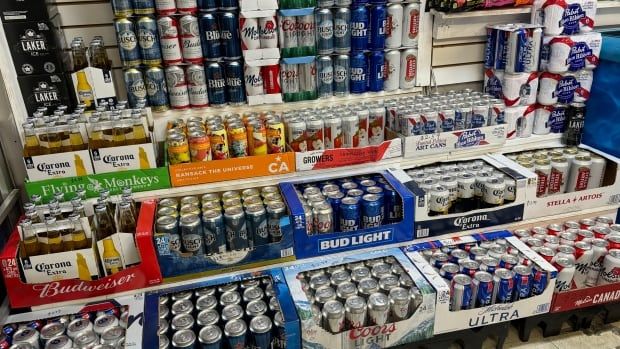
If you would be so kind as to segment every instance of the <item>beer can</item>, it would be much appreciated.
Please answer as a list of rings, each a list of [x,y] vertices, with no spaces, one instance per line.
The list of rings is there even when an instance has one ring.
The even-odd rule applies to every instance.
[[[315,15],[312,14],[305,15],[296,17],[294,29],[297,33],[296,35],[297,39],[298,47],[299,54],[306,55],[315,55],[315,48],[317,40],[315,31],[319,23],[315,21]],[[295,41],[292,34],[290,35],[285,35],[284,38],[290,37],[289,45]]]
[[[165,73],[163,69],[158,67],[150,67],[145,73],[145,80],[146,88],[149,104],[154,111],[164,111],[169,109],[168,97]]]
[[[513,302],[530,297],[532,286],[532,273],[530,267],[523,265],[515,265],[512,270],[514,274],[514,279],[513,277],[514,284],[514,288],[512,298]]]
[[[119,52],[123,66],[126,67],[135,67],[141,64],[140,50],[138,44],[138,38],[135,31],[134,23],[130,20],[125,18],[121,18],[114,21],[118,44],[119,44]]]
[[[222,64],[218,62],[212,62],[207,65],[206,70],[207,87],[208,95],[208,99],[211,106],[222,106],[226,105],[227,98],[226,97],[226,77],[224,68]]]
[[[244,79],[244,70],[241,61],[230,60],[230,61],[225,62],[226,88],[227,101],[232,105],[238,105],[246,103],[246,97]]]
[[[356,94],[363,93],[367,91],[367,81],[369,80],[368,67],[368,60],[364,52],[355,52],[351,54],[350,63],[350,92]]]
[[[485,307],[493,304],[495,301],[493,298],[493,294],[494,286],[493,277],[490,272],[482,271],[476,271],[472,280],[472,307]]]
[[[197,0],[176,0],[176,4],[177,10],[180,14],[194,14],[198,11],[198,7]]]
[[[224,216],[227,242],[229,250],[240,250],[248,248],[250,245],[245,216],[243,210],[239,207],[232,207],[226,210]]]
[[[239,8],[239,4],[238,0],[217,0],[217,5],[219,10],[224,10],[229,11],[236,10]]]
[[[219,14],[220,34],[222,42],[223,55],[226,60],[235,60],[241,58],[242,54],[241,51],[239,25],[239,19],[237,14],[233,12],[221,12]]]
[[[369,64],[368,75],[368,90],[374,92],[378,92],[383,91],[384,87],[384,82],[385,78],[384,74],[386,70],[385,67],[385,57],[383,51],[372,51],[368,59]]]
[[[156,0],[155,2],[155,6],[157,14],[161,16],[167,16],[173,14],[177,12],[177,9],[176,4],[174,0]]]
[[[355,52],[356,51],[363,51],[368,49],[369,33],[369,12],[367,7],[363,6],[357,6],[352,8],[351,13],[351,20],[350,24],[351,32],[351,50]]]
[[[324,135],[325,149],[335,149],[339,148],[343,146],[343,141],[342,122],[341,118],[335,116],[330,118],[324,119]]]
[[[326,8],[320,8],[315,11],[316,34],[316,41],[317,53],[322,55],[326,55],[330,54],[334,52],[334,20],[333,15],[330,9]]]
[[[385,107],[382,105],[378,105],[380,106],[373,107],[369,109],[368,126],[368,136],[370,145],[380,145],[385,139],[385,133],[386,111]]]
[[[556,284],[555,288],[556,292],[564,292],[568,291],[572,288],[573,282],[573,278],[576,270],[574,260],[571,258],[563,257],[559,257],[554,260],[553,265],[558,271],[556,279]]]
[[[387,6],[387,13],[386,36],[386,41],[385,46],[392,49],[401,47],[402,40],[403,36],[403,5],[395,3],[397,4],[391,4]]]
[[[386,36],[387,14],[387,10],[385,5],[381,4],[377,4],[370,7],[369,16],[369,26],[370,32],[368,44],[368,49],[373,50],[382,50],[385,48]]]
[[[157,22],[152,18],[148,16],[140,17],[136,23],[138,35],[138,42],[140,50],[140,54],[142,59],[142,64],[149,66],[160,65],[162,62],[162,56],[158,34]]]
[[[324,150],[324,124],[322,119],[316,118],[308,118],[306,125],[306,133],[308,150]]]
[[[209,103],[208,96],[208,91],[206,83],[205,71],[203,65],[191,65],[186,68],[186,73],[187,79],[190,104],[192,108],[202,108],[207,107]]]
[[[273,327],[271,319],[267,316],[263,315],[255,316],[250,322],[249,327],[250,332],[252,336],[255,347],[262,349],[270,349],[272,340],[272,327]]]
[[[334,52],[341,54],[348,54],[351,50],[351,32],[350,27],[351,15],[351,11],[346,7],[339,7],[334,10],[333,16],[334,18],[334,28],[333,32],[334,38]]]
[[[426,108],[421,112],[420,116],[423,127],[424,134],[433,134],[438,132],[438,112],[431,108]]]
[[[182,62],[181,46],[180,45],[178,27],[178,23],[175,18],[166,16],[158,18],[157,22],[157,26],[163,62],[166,65],[175,65]]]
[[[274,16],[268,16],[264,17],[259,17],[259,33],[260,47],[264,49],[267,48],[278,48],[278,30],[277,21]]]
[[[130,106],[136,106],[139,100],[147,97],[147,91],[142,72],[140,70],[133,68],[128,68],[123,73],[124,80],[127,88],[127,96]]]
[[[168,95],[170,100],[170,104],[173,109],[186,109],[190,107],[189,93],[188,86],[184,70],[180,67],[176,66],[170,66],[165,69],[166,80],[168,89]]]
[[[277,153],[281,153],[285,151],[286,143],[286,138],[284,129],[284,125],[281,121],[277,120],[272,120],[267,122],[267,135],[268,153],[272,154]]]
[[[280,75],[280,65],[272,65],[268,66],[261,66],[261,73],[263,80],[264,92],[267,94],[278,94],[281,92]]]
[[[369,111],[366,107],[361,107],[351,111],[358,116],[358,136],[356,140],[354,137],[353,147],[364,147],[368,145],[368,139],[369,131],[368,133],[369,119]]]
[[[334,71],[333,64],[332,60],[330,56],[318,56],[316,60],[318,83],[317,82],[318,93],[319,98],[331,97],[333,95],[334,75]]]
[[[368,298],[368,321],[370,325],[380,326],[385,325],[388,321],[390,306],[388,296],[382,293],[376,292],[371,294]]]
[[[592,161],[590,156],[584,155],[577,155],[572,161],[568,175],[566,192],[572,192],[579,191],[587,189],[591,173]]]
[[[288,64],[282,63],[280,70],[280,77],[282,92],[285,96],[288,94],[296,94],[303,90],[300,89],[300,80],[299,65],[295,64]]]
[[[255,247],[264,245],[269,244],[269,234],[267,224],[267,213],[265,209],[262,204],[249,205],[245,210],[247,222],[248,222],[249,233],[253,238],[253,243]]]
[[[281,241],[283,237],[280,223],[280,219],[286,215],[286,207],[284,203],[280,202],[273,202],[268,204],[267,205],[267,228],[269,235],[269,239],[270,243],[275,243]]]
[[[179,19],[179,25],[181,41],[182,54],[185,62],[198,64],[202,62],[203,58],[200,34],[198,21],[196,17],[192,15],[185,15]]]
[[[383,218],[382,211],[383,213],[383,205],[382,201],[378,195],[372,194],[366,194],[362,196],[361,204],[362,202],[362,210],[361,223],[363,229],[377,227],[381,225]]]
[[[385,57],[384,88],[385,91],[393,91],[398,89],[400,85],[400,60],[401,53],[397,50],[390,50],[385,53]]]
[[[335,300],[330,300],[324,304],[322,311],[323,324],[322,327],[327,331],[334,334],[339,333],[344,329],[345,312],[345,308],[339,301]]]
[[[131,16],[134,14],[134,11],[131,0],[113,0],[112,3],[112,8],[114,16],[118,18],[123,18]]]
[[[248,50],[253,50],[260,49],[261,45],[259,25],[258,18],[247,18],[243,16],[239,18],[240,33],[241,39],[241,49],[245,51]]]
[[[420,3],[407,3],[404,8],[403,21],[402,38],[401,42],[402,46],[407,47],[418,47],[418,40],[420,17]]]
[[[588,181],[587,189],[599,188],[603,186],[603,182],[605,173],[607,160],[599,155],[593,154],[589,154],[592,162],[590,169],[590,177]]]
[[[211,324],[201,328],[198,335],[198,340],[203,348],[207,348],[220,347],[222,342],[222,331],[217,325]]]
[[[351,329],[364,327],[367,321],[367,307],[366,300],[362,297],[356,295],[348,297],[345,301],[345,329]]]
[[[590,95],[591,88],[593,81],[593,74],[594,74],[592,70],[583,69],[579,71],[575,72],[575,76],[580,86],[575,90],[574,101],[577,102],[585,102],[589,99]]]
[[[349,86],[349,71],[350,67],[349,62],[349,55],[337,55],[333,60],[333,82],[334,80],[333,89],[333,96],[345,96],[349,94],[350,87]]]
[[[286,51],[284,50],[294,51],[298,49],[299,43],[299,35],[301,34],[297,29],[297,20],[295,16],[278,15],[279,37],[280,46],[283,51],[283,56]],[[314,16],[312,16],[312,27],[314,32]],[[293,51],[289,54],[292,55]]]
[[[461,274],[457,274],[452,278],[451,283],[451,291],[452,289],[450,308],[451,311],[456,311],[468,309],[471,307],[472,301],[472,291],[471,278],[467,275]]]
[[[417,49],[413,49],[409,48],[411,49],[406,49],[401,52],[399,84],[400,88],[405,90],[414,88],[416,84],[417,68],[417,59],[418,53]]]
[[[201,226],[199,217],[195,215],[188,215],[181,218],[179,223],[179,227],[183,249],[186,252],[190,253],[194,255],[200,255],[204,254],[203,237],[202,226]]]
[[[245,89],[248,96],[256,96],[263,95],[264,91],[264,82],[263,77],[260,66],[250,66],[246,64],[244,66],[244,75]]]
[[[209,61],[213,61],[221,59],[223,55],[220,31],[217,15],[214,13],[205,13],[200,16],[199,22],[200,32],[202,43],[202,51],[204,58]]]
[[[439,130],[442,132],[449,132],[454,130],[455,120],[455,111],[453,107],[445,106],[438,111]]]
[[[503,268],[499,268],[495,270],[493,278],[494,285],[493,296],[493,300],[497,303],[511,303],[514,290],[514,280],[513,282],[514,273],[510,270]]]
[[[539,81],[537,72],[533,72],[531,73],[519,73],[511,74],[507,73],[504,75],[503,88],[504,101],[507,107],[531,105],[536,102],[538,85]]]
[[[185,330],[176,331],[172,337],[171,343],[173,348],[190,348],[195,347],[196,339],[196,335],[192,330],[188,329],[183,329]]]
[[[218,4],[215,0],[199,0],[197,1],[200,12],[213,12],[217,10],[219,5]]]
[[[301,96],[303,100],[316,99],[317,97],[317,78],[316,61],[314,60],[308,63],[304,63],[299,65],[299,70],[300,92],[303,92]]]
[[[91,332],[85,332],[78,334],[74,339],[74,345],[78,346],[79,347],[92,347],[96,346],[99,342],[99,338],[98,337],[95,333]]]

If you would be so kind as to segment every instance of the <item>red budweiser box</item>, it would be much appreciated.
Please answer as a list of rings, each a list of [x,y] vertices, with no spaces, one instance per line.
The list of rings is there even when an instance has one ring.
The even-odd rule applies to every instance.
[[[23,273],[20,269],[19,253],[20,241],[18,229],[14,229],[5,247],[0,256],[2,272],[10,303],[12,308],[22,308],[72,300],[94,297],[138,289],[161,283],[162,278],[153,244],[153,228],[156,205],[155,201],[146,201],[141,204],[140,212],[137,223],[135,241],[142,261],[138,264],[120,271],[112,275],[90,281],[85,281],[77,279],[70,279],[41,283],[26,283],[22,277]],[[45,266],[51,269],[55,266]]]

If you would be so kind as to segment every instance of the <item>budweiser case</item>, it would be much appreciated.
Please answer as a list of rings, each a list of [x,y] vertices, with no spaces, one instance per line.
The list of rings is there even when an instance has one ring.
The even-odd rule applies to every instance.
[[[152,228],[155,215],[155,201],[146,201],[142,203],[136,229],[135,240],[141,260],[140,264],[125,269],[115,274],[90,281],[84,281],[77,279],[65,279],[42,283],[28,283],[22,279],[18,252],[20,240],[18,230],[14,230],[0,256],[2,268],[2,273],[8,294],[10,304],[12,308],[22,308],[78,299],[94,297],[133,290],[159,284],[162,280],[152,242]]]
[[[498,231],[500,232],[484,233],[450,239],[440,240],[413,245],[403,249],[408,257],[435,289],[437,294],[436,302],[434,333],[439,334],[494,324],[549,312],[557,275],[556,269],[544,259],[507,231]],[[440,276],[438,272],[419,252],[423,250],[440,248],[444,246],[452,246],[486,240],[494,240],[499,238],[506,239],[509,245],[517,249],[524,256],[543,270],[548,273],[548,282],[543,294],[523,299],[512,303],[496,304],[490,306],[464,310],[450,311],[450,285]]]
[[[282,268],[291,293],[299,319],[301,328],[301,339],[303,348],[358,348],[362,349],[385,348],[423,340],[432,337],[435,318],[435,298],[436,294],[433,288],[423,276],[419,269],[408,260],[401,250],[394,248],[389,249],[377,250],[354,255],[331,256],[313,260],[314,261]],[[373,325],[352,329],[344,330],[336,334],[329,332],[317,324],[313,312],[313,301],[309,300],[307,295],[302,287],[300,273],[351,263],[358,263],[373,259],[391,257],[400,264],[406,274],[410,276],[421,293],[421,302],[412,314],[405,320],[394,322],[388,322],[383,325]]]
[[[63,178],[89,175],[94,173],[93,167],[88,150],[77,151],[38,156],[24,157],[24,162],[29,179],[33,181],[44,180],[56,178]]]
[[[494,207],[476,209],[461,213],[450,213],[445,215],[435,216],[429,215],[430,205],[430,195],[426,194],[418,185],[405,171],[416,168],[390,170],[391,173],[409,189],[413,192],[414,196],[415,229],[413,238],[424,238],[430,236],[436,236],[461,231],[480,230],[498,225],[507,224],[523,220],[527,189],[535,186],[535,176],[527,171],[511,164],[504,164],[488,156],[460,159],[461,160],[481,160],[516,180],[516,196],[513,202]],[[408,206],[404,207],[409,210]]]
[[[127,311],[127,326],[125,334],[124,348],[138,349],[142,348],[141,340],[143,331],[144,303],[144,293],[139,293],[128,296],[116,297],[103,301],[82,304],[66,305],[61,307],[51,308],[18,314],[10,315],[5,319],[4,323],[7,324],[41,323],[43,325],[47,323],[62,321],[67,317],[80,317],[89,316],[93,322],[97,313],[104,312],[108,314],[113,314],[119,319],[123,310]]]
[[[595,187],[589,188],[588,183],[590,172],[587,179],[581,184],[582,190],[567,193],[550,195],[542,197],[537,197],[537,193],[538,185],[528,187],[526,194],[527,201],[524,210],[524,219],[529,219],[538,217],[549,216],[599,207],[616,204],[620,202],[620,184],[619,159],[592,147],[581,144],[580,148],[596,154],[606,159],[606,165],[601,178],[602,187]],[[498,154],[490,156],[501,162],[510,166],[519,167],[537,178],[537,184],[541,183],[540,180],[548,182],[550,186],[555,186],[568,179],[559,177],[558,173],[552,170],[551,174],[548,177],[543,174],[528,170],[515,163],[504,155]],[[580,177],[584,177],[585,173],[580,173]]]
[[[160,296],[168,296],[174,293],[179,292],[195,290],[203,288],[213,288],[217,289],[218,286],[233,283],[238,283],[245,280],[267,278],[271,279],[273,284],[274,295],[277,299],[283,316],[286,339],[285,348],[296,349],[300,349],[299,319],[295,310],[295,306],[288,287],[283,273],[280,268],[274,268],[247,273],[239,273],[223,275],[216,278],[206,278],[179,283],[172,286],[147,293],[144,304],[144,330],[142,348],[158,348],[159,342],[158,334],[159,316],[159,300]],[[222,343],[228,341],[224,335],[224,327],[220,326],[223,335]],[[221,307],[217,307],[218,311],[221,316]],[[252,346],[246,346],[238,348],[252,348]],[[250,338],[249,329],[246,338]],[[270,316],[273,321],[273,314],[266,314]],[[169,338],[171,338],[172,333],[169,333]],[[275,335],[271,335],[274,339]]]
[[[412,209],[414,198],[407,188],[387,171],[379,171],[375,172],[382,177],[394,188],[402,203],[400,207],[395,208],[400,211],[401,220],[391,224],[386,224],[371,228],[361,229],[350,232],[335,232],[320,234],[308,235],[307,231],[308,223],[312,227],[312,222],[307,222],[302,203],[298,196],[296,187],[308,183],[340,179],[342,175],[318,176],[305,176],[303,180],[291,182],[280,183],[280,189],[289,209],[292,219],[292,226],[295,238],[295,255],[299,258],[305,258],[341,252],[409,241],[413,239],[412,230],[414,223],[414,213]],[[373,173],[360,173],[365,176]]]
[[[18,81],[28,114],[34,113],[38,107],[47,107],[52,108],[62,104],[65,105],[71,105],[73,100],[68,88],[68,82],[64,74],[43,74],[41,75],[19,76]]]

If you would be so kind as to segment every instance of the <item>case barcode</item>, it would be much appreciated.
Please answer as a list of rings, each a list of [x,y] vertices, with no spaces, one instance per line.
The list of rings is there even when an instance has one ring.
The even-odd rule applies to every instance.
[[[536,313],[545,313],[549,311],[549,309],[550,303],[544,303],[546,304],[541,304],[537,306]]]
[[[615,194],[610,197],[610,202],[611,204],[615,204],[620,203],[620,194]]]
[[[281,258],[283,258],[288,257],[293,255],[293,248],[292,247],[282,250],[281,251]]]
[[[430,233],[430,229],[428,228],[421,228],[423,229],[418,229],[416,232],[416,237],[419,238],[428,237]]]

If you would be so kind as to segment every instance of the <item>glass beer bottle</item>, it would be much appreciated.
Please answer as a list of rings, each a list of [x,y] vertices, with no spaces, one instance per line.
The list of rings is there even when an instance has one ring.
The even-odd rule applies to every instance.
[[[32,225],[32,220],[26,219],[21,222],[22,234],[21,239],[21,243],[23,250],[24,256],[29,257],[36,256],[40,254],[39,241],[36,233]]]
[[[43,154],[34,126],[32,123],[23,123],[22,126],[24,133],[24,155],[25,157],[41,155]]]
[[[90,120],[89,147],[92,149],[96,149],[103,148],[105,144],[105,140],[102,125],[97,117],[92,117]]]
[[[107,275],[111,275],[123,270],[123,266],[121,256],[114,244],[114,241],[110,238],[106,238],[108,239],[103,240],[104,249],[103,254],[103,262],[105,270]]]
[[[87,148],[85,144],[78,124],[76,119],[72,119],[67,122],[70,128],[70,141],[71,147],[73,151],[86,150]]]
[[[97,205],[95,208],[95,216],[96,232],[97,240],[100,241],[110,237],[115,234],[116,230],[112,219],[109,214],[106,205]]]
[[[82,249],[87,248],[92,245],[92,240],[86,236],[84,229],[81,222],[81,217],[79,213],[74,212],[69,216],[69,220],[72,225],[72,236],[73,246],[76,251]]]
[[[136,230],[136,221],[129,202],[121,202],[119,205],[119,231],[125,233],[129,233],[133,234]]]
[[[61,232],[55,217],[49,216],[51,217],[46,217],[45,222],[47,230],[47,237],[48,253],[56,253],[63,252],[63,246]]]

